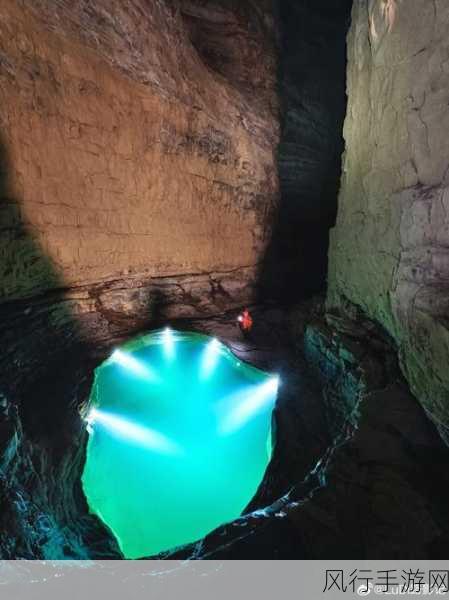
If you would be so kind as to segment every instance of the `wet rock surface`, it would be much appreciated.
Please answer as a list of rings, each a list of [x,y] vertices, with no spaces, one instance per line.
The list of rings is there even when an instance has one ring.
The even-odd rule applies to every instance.
[[[81,486],[80,476],[84,460],[86,433],[76,406],[90,393],[84,370],[80,368],[80,361],[70,361],[60,361],[57,377],[52,371],[46,379],[40,379],[14,397],[33,403],[34,409],[26,409],[10,401],[10,396],[4,398],[9,408],[0,415],[0,525],[2,533],[0,544],[0,556],[4,559],[61,559],[120,558],[119,546],[104,526],[88,514],[88,508]]]
[[[0,359],[1,384],[0,425],[0,498],[1,506],[0,527],[4,535],[0,544],[0,555],[6,558],[63,558],[120,557],[117,545],[97,519],[90,517],[80,483],[86,439],[85,425],[80,418],[80,409],[88,399],[94,368],[106,358],[117,344],[147,329],[194,315],[206,317],[246,302],[254,269],[244,269],[223,273],[211,273],[199,276],[148,278],[132,277],[46,293],[37,298],[5,303],[1,308],[0,340],[5,350]]]
[[[10,351],[4,362],[4,405],[1,417],[1,487],[2,509],[0,526],[5,534],[0,545],[0,553],[3,557],[50,558],[72,558],[115,557],[119,555],[115,542],[97,519],[88,515],[87,505],[80,486],[86,440],[85,426],[80,415],[89,395],[93,369],[108,356],[116,344],[129,338],[130,332],[141,333],[146,325],[141,319],[116,319],[118,308],[101,313],[78,310],[76,324],[84,326],[74,331],[73,322],[60,306],[47,305],[42,298],[41,303],[18,313],[11,312],[8,326],[2,333]],[[289,389],[293,375],[288,375],[299,361],[289,334],[291,318],[277,308],[254,308],[255,330],[251,341],[243,340],[236,324],[237,310],[206,318],[189,318],[189,305],[185,306],[184,318],[179,318],[180,306],[176,301],[175,310],[168,304],[160,308],[157,318],[146,322],[147,328],[170,324],[177,329],[199,331],[220,337],[240,358],[267,370],[280,373],[289,382],[284,389]],[[269,481],[254,500],[255,504],[271,502],[288,489],[289,482],[299,468],[304,471],[310,469],[317,455],[324,451],[328,442],[324,429],[324,419],[320,407],[318,390],[312,385],[299,408],[292,393],[285,396],[286,406],[278,409],[279,415],[276,431],[280,451],[270,468]],[[293,434],[294,430],[302,432],[298,439]],[[45,352],[46,362],[42,364],[41,357]],[[15,366],[6,371],[7,364]]]
[[[443,556],[447,548],[447,496],[446,468],[449,452],[401,377],[390,338],[365,318],[349,321],[335,314],[323,317],[322,302],[308,302],[289,310],[270,306],[252,308],[255,326],[250,340],[243,340],[237,327],[235,310],[203,318],[180,317],[161,311],[159,322],[148,323],[148,328],[170,323],[175,328],[202,332],[216,336],[229,345],[240,358],[280,376],[282,381],[274,415],[274,453],[263,482],[243,517],[218,529],[199,542],[163,555],[168,558],[426,558]],[[2,472],[1,487],[1,528],[5,533],[0,548],[3,557],[54,558],[94,558],[119,556],[115,542],[98,520],[89,515],[79,480],[82,471],[86,433],[80,414],[89,394],[92,371],[127,334],[130,322],[110,322],[109,329],[91,328],[90,344],[66,336],[68,330],[54,329],[54,357],[46,377],[41,373],[15,381],[16,372],[10,370],[10,392],[3,399],[1,421]],[[144,329],[138,319],[134,324],[139,333]],[[18,405],[10,401],[11,397],[23,399]],[[92,324],[87,313],[86,330]]]
[[[258,510],[218,529],[199,542],[164,555],[170,558],[201,558],[318,559],[443,558],[448,551],[447,476],[445,466],[449,456],[448,449],[401,377],[389,340],[367,319],[360,323],[341,320],[336,328],[336,317],[330,317],[332,328],[322,319],[306,326],[303,342],[307,361],[324,393],[321,416],[325,415],[330,443],[310,471],[297,463],[282,497],[262,508],[263,502],[258,502]],[[270,499],[270,468],[259,492],[259,500]],[[305,383],[297,387],[290,401],[300,406]],[[304,435],[295,422],[294,412],[289,409],[283,415],[295,423],[295,435]],[[289,405],[281,387],[278,411]],[[301,454],[301,440],[295,450]],[[273,459],[274,463],[280,448],[276,448]]]

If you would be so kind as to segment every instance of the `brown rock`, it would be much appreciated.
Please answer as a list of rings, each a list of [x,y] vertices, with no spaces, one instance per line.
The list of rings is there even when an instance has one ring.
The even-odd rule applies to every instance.
[[[214,9],[200,15],[192,2],[170,8],[169,3],[100,1],[95,3],[40,0],[31,4],[7,0],[0,9],[1,172],[5,172],[0,195],[9,199],[2,211],[3,234],[0,241],[1,289],[0,300],[30,296],[50,289],[117,279],[130,273],[147,277],[203,274],[256,266],[270,236],[270,216],[276,204],[278,188],[274,154],[277,136],[273,26],[268,7],[250,21],[247,12]],[[234,55],[204,63],[205,44],[229,54],[228,30],[239,43]],[[236,79],[227,76],[239,64],[242,72]]]

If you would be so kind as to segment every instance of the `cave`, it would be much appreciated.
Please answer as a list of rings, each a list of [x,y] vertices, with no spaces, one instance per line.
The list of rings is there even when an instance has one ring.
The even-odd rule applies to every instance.
[[[449,535],[449,302],[449,80],[447,34],[449,9],[443,1],[413,0],[128,0],[3,0],[0,10],[0,414],[0,558],[50,561],[147,558],[165,560],[222,559],[438,559],[447,557]],[[118,529],[124,522],[135,530],[130,549]]]

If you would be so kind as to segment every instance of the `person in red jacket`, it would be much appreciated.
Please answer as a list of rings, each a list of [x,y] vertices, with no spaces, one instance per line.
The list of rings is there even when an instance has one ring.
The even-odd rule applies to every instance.
[[[248,338],[251,332],[253,325],[253,321],[252,317],[247,308],[246,307],[240,315],[239,315],[237,319],[240,330],[242,333],[244,338]]]

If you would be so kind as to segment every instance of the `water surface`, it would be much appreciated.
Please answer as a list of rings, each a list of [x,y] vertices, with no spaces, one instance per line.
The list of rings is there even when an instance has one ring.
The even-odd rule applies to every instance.
[[[166,329],[139,338],[119,348],[96,370],[88,418],[89,439],[82,483],[91,511],[99,516],[114,533],[125,556],[131,558],[147,556],[199,539],[221,524],[238,517],[254,495],[262,479],[270,457],[271,415],[277,392],[277,378],[242,362],[221,343],[206,336]]]

